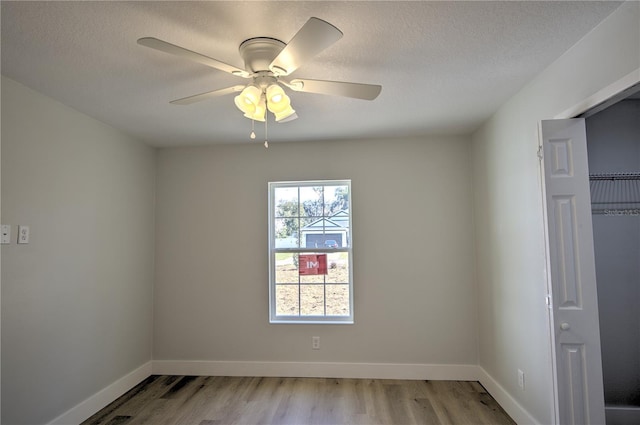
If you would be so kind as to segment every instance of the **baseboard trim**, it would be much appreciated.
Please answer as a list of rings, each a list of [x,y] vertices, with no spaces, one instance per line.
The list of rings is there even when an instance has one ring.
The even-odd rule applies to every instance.
[[[483,368],[478,365],[479,381],[484,387],[498,403],[511,417],[517,424],[522,425],[528,424],[537,425],[541,425],[531,414],[514,399],[507,390],[503,387]]]
[[[152,362],[149,361],[96,393],[77,405],[48,423],[48,425],[62,425],[77,424],[82,422],[119,397],[152,374]]]
[[[267,362],[245,361],[197,361],[155,360],[146,363],[98,392],[48,423],[47,425],[67,425],[71,423],[80,423],[116,399],[152,374],[163,375],[234,376],[304,377],[379,379],[437,380],[479,381],[510,416],[520,425],[529,424],[540,425],[529,412],[525,409],[488,373],[483,368],[475,365],[363,363],[311,362]]]
[[[640,424],[640,406],[620,406],[611,405],[605,406],[606,424],[624,425],[635,425]]]
[[[407,364],[367,363],[309,362],[265,362],[243,361],[191,361],[153,360],[152,374],[169,375],[228,376],[300,377],[383,379],[436,380],[450,380],[473,381],[478,380],[478,367],[473,365]]]

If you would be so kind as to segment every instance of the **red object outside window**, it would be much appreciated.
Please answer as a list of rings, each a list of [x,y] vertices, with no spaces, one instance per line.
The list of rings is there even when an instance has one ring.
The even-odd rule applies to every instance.
[[[327,254],[299,254],[299,275],[327,275]]]

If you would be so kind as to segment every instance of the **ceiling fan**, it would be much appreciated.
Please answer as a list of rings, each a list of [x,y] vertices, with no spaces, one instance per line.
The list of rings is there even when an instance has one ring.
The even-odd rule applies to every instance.
[[[343,34],[338,28],[323,20],[313,17],[308,20],[288,43],[269,37],[259,37],[247,39],[240,44],[239,51],[246,67],[242,69],[153,37],[146,37],[136,40],[140,45],[185,58],[252,81],[245,85],[238,85],[181,98],[170,102],[177,105],[186,105],[220,96],[240,92],[235,98],[235,105],[243,112],[245,117],[258,121],[266,121],[266,110],[274,113],[276,122],[286,122],[297,118],[296,111],[291,107],[290,98],[284,93],[283,86],[295,91],[348,97],[366,100],[374,100],[381,91],[382,86],[358,83],[305,79],[290,79],[286,78],[298,68],[313,57],[339,40]]]

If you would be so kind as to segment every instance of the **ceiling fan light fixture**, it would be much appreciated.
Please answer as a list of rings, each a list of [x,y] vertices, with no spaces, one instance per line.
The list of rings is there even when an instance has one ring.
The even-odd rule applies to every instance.
[[[255,112],[257,108],[261,98],[262,92],[259,88],[253,85],[249,85],[243,89],[240,95],[236,96],[234,100],[236,105],[243,113],[251,115]]]
[[[285,93],[282,87],[277,84],[270,84],[265,91],[266,97],[266,105],[269,111],[275,115],[275,122],[282,122],[293,116],[295,114],[295,110],[291,106],[290,98]]]
[[[267,103],[267,107],[272,113],[277,114],[291,109],[290,99],[288,96],[284,95],[281,101],[277,103],[270,103],[272,102]]]
[[[258,87],[254,85],[249,85],[241,92],[241,96],[245,97],[247,100],[254,104],[258,104],[260,100],[262,94],[262,90]]]
[[[287,116],[291,114],[293,110],[290,104],[290,98],[285,94],[283,89],[278,85],[274,84],[269,86],[266,90],[267,104],[267,108],[273,113],[277,115],[275,116],[281,115],[284,111],[288,112]]]
[[[264,97],[262,97],[257,105],[255,105],[255,109],[254,109],[253,113],[245,113],[245,115],[244,116],[255,121],[265,122],[266,110],[266,103]]]
[[[276,122],[284,122],[297,118],[297,114],[295,117],[291,117],[296,113],[290,105],[287,105],[287,108],[283,110],[278,112],[274,112]]]
[[[246,103],[244,98],[240,95],[239,95],[234,98],[234,102],[237,108],[246,115],[250,115],[254,113],[256,108],[255,105],[254,105],[250,103]]]

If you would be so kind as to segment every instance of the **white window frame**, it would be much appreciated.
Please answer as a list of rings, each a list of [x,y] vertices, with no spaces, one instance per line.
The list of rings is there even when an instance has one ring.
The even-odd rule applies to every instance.
[[[354,324],[353,267],[353,228],[352,224],[353,210],[351,191],[351,180],[313,180],[311,181],[301,181],[269,182],[269,200],[268,204],[269,210],[269,229],[268,244],[269,266],[269,309],[270,323],[275,324]],[[275,261],[277,253],[325,253],[348,252],[349,283],[349,316],[320,315],[308,316],[297,315],[293,316],[276,315],[276,266]],[[316,186],[347,186],[349,211],[348,218],[348,241],[347,246],[335,248],[308,248],[304,247],[288,248],[276,248],[275,225],[275,189],[286,187],[313,187]],[[298,233],[298,238],[302,237]],[[324,283],[325,287],[329,283]]]

